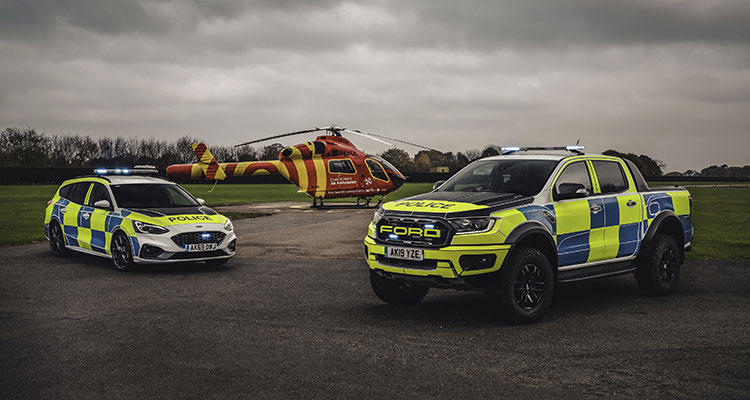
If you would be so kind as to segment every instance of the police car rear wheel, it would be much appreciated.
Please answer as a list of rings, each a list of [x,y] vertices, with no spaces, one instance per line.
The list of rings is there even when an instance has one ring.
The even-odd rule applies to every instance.
[[[429,290],[427,286],[414,285],[402,282],[393,281],[382,276],[373,270],[370,270],[370,278],[371,286],[374,292],[379,299],[389,304],[402,306],[407,305],[412,305],[417,303],[425,297]]]
[[[52,253],[55,257],[65,257],[69,255],[71,251],[66,247],[65,242],[64,235],[60,226],[55,220],[50,224],[49,239],[50,249]]]
[[[648,295],[659,296],[667,295],[673,292],[676,287],[679,280],[680,270],[680,255],[677,243],[674,238],[668,235],[661,234],[654,237],[653,246],[650,254],[638,263],[636,275],[640,289]]]
[[[122,271],[126,271],[131,270],[134,264],[132,256],[132,252],[130,242],[126,235],[118,231],[114,236],[112,240],[111,253],[114,264],[117,270]]]
[[[555,284],[553,270],[548,260],[540,250],[532,248],[522,248],[517,250],[499,272],[498,278],[489,293],[500,314],[501,318],[509,322],[520,323],[529,323],[537,320],[544,314],[551,303]]]

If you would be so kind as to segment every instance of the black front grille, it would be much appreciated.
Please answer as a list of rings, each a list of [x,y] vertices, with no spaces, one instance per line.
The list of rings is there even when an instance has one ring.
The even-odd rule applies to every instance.
[[[388,216],[381,219],[376,226],[377,232],[377,238],[380,243],[398,245],[402,245],[416,247],[442,247],[450,243],[454,230],[446,221],[440,219],[436,219],[413,217],[402,217]],[[438,231],[439,235],[435,236]]]
[[[188,233],[183,233],[172,236],[172,240],[177,246],[182,247],[191,244],[214,243],[218,244],[222,242],[226,235],[221,232],[186,232]]]
[[[380,264],[385,265],[396,267],[414,269],[433,270],[437,268],[437,260],[424,260],[420,261],[412,260],[404,260],[400,259],[388,258],[383,255],[376,255],[376,259]]]
[[[223,256],[229,255],[222,250],[213,250],[215,251],[195,252],[182,252],[173,254],[169,259],[191,259],[212,257]]]

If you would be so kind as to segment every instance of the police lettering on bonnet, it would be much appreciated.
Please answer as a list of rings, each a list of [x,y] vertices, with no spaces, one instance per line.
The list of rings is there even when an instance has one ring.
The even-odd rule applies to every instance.
[[[634,272],[641,289],[649,295],[670,294],[676,287],[684,254],[692,245],[691,196],[684,188],[650,188],[633,162],[615,157],[583,154],[583,146],[577,146],[534,148],[503,148],[503,155],[481,159],[470,164],[432,192],[384,204],[375,215],[364,241],[372,288],[380,299],[391,304],[411,304],[419,302],[431,287],[481,290],[487,292],[499,315],[514,322],[530,322],[540,318],[550,305],[556,283]]]
[[[163,178],[150,176],[156,173],[155,168],[136,168],[96,169],[97,176],[81,177],[65,181],[48,204],[44,221],[46,235],[49,240],[52,253],[57,256],[64,256],[74,251],[111,258],[118,270],[128,270],[136,263],[162,263],[203,261],[215,265],[223,264],[235,254],[236,240],[231,221],[203,204],[202,199],[196,199],[180,186]]]

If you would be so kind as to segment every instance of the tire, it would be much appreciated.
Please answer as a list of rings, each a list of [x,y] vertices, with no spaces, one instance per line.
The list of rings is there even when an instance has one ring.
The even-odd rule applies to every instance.
[[[679,280],[681,262],[679,248],[674,238],[668,235],[660,234],[655,236],[649,253],[641,260],[637,263],[636,278],[640,288],[645,294],[653,296],[663,296],[671,294],[675,289]]]
[[[373,270],[370,270],[370,280],[372,289],[379,299],[386,303],[393,305],[400,306],[412,305],[417,303],[425,297],[429,290],[428,286],[415,285],[391,280],[380,275]]]
[[[530,323],[536,321],[544,314],[551,304],[555,286],[555,279],[553,270],[548,259],[540,250],[533,248],[520,248],[513,253],[508,261],[500,270],[496,280],[490,289],[489,294],[502,319],[512,323]]]
[[[62,229],[59,223],[53,220],[49,226],[49,242],[51,253],[56,257],[60,257],[60,258],[69,256],[73,252],[69,249],[68,249],[65,243],[65,237]]]
[[[121,231],[114,234],[110,248],[112,259],[116,269],[123,272],[131,271],[133,269],[135,264],[133,260],[132,247],[129,238]]]
[[[216,267],[224,265],[228,260],[228,258],[221,258],[223,259],[218,259],[206,260],[205,263],[210,266]]]

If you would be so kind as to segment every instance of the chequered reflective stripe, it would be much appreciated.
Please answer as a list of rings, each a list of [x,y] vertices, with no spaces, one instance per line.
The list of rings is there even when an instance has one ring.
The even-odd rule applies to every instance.
[[[673,211],[681,220],[685,233],[685,242],[689,242],[692,232],[688,195],[684,190],[674,192],[656,192],[643,195],[638,193],[626,193],[603,197],[560,202],[542,206],[532,205],[518,208],[520,216],[510,212],[505,218],[509,224],[502,229],[506,235],[516,226],[526,221],[536,221],[545,225],[552,234],[558,246],[558,259],[560,267],[635,255],[639,249],[641,241],[652,221],[661,212],[667,210]],[[553,222],[543,214],[545,210],[553,212],[556,218]],[[591,212],[591,207],[596,205],[602,208],[598,213]]]
[[[61,198],[53,205],[52,216],[61,221],[67,246],[75,246],[105,254],[111,254],[110,248],[113,232],[121,228],[124,220],[132,212],[124,210],[119,213],[114,213],[86,206],[80,206],[65,199]],[[140,249],[140,245],[137,239],[131,236],[130,238],[134,255],[137,255]],[[67,209],[64,214],[61,209]],[[84,215],[88,215],[87,219]]]

